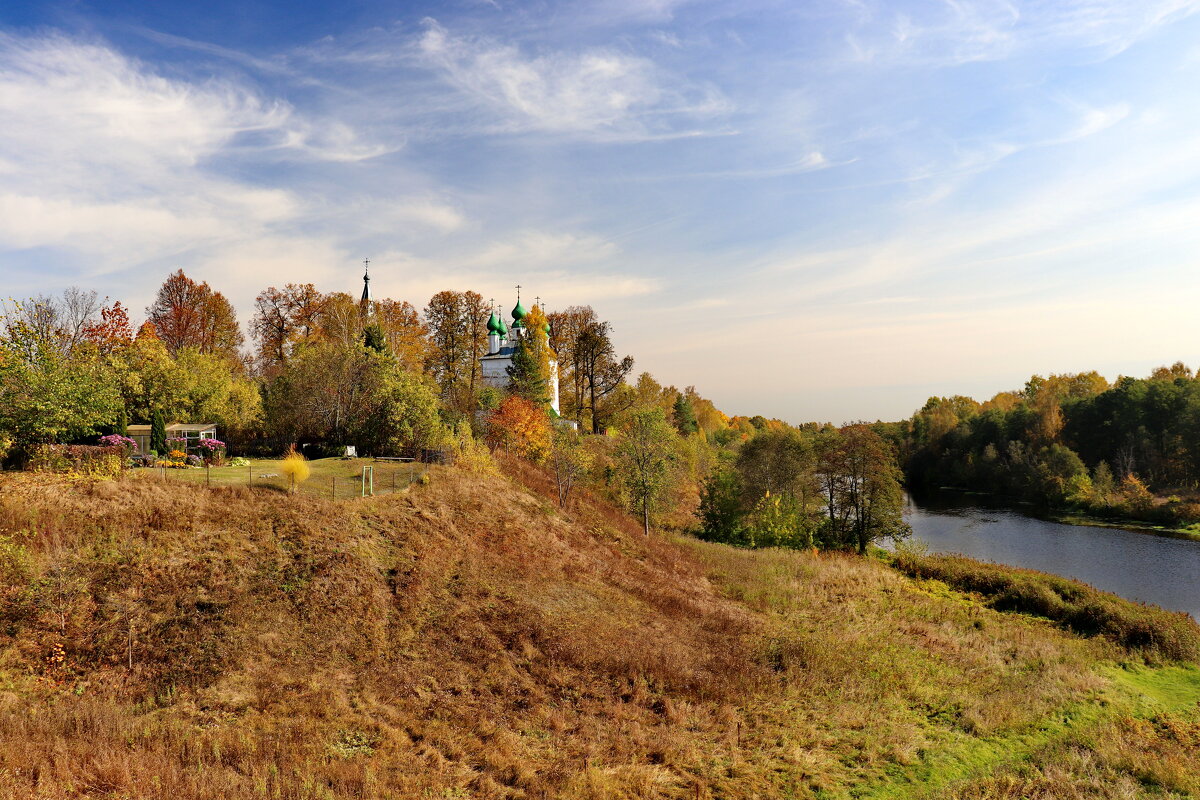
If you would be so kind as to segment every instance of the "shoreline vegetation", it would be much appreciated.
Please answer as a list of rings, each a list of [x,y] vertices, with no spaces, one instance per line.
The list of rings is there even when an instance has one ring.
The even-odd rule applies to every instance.
[[[1192,368],[1179,363],[1155,369],[1147,378],[1119,377],[1111,383],[1096,372],[1031,377],[1021,390],[1002,392],[982,403],[965,396],[933,397],[907,421],[877,424],[878,431],[892,442],[903,466],[908,487],[915,489],[951,486],[1028,503],[1064,523],[1130,529],[1196,538],[1200,529],[1200,381]]]
[[[1200,627],[1190,620],[1042,573],[901,552],[897,566],[843,552],[733,547],[677,534],[644,535],[640,521],[583,489],[560,507],[552,471],[517,458],[500,458],[498,475],[439,465],[393,495],[335,500],[317,493],[143,478],[68,481],[37,474],[0,474],[0,784],[0,797],[352,798],[433,797],[701,800],[894,798],[1181,797],[1200,793]]]

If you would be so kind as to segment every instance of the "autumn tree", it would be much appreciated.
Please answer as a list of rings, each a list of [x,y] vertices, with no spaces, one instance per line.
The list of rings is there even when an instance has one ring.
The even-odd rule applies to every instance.
[[[586,324],[577,336],[572,349],[572,361],[581,381],[582,392],[585,398],[587,414],[590,418],[592,432],[598,434],[604,431],[606,421],[613,411],[602,405],[607,398],[624,383],[626,376],[631,372],[634,362],[632,357],[627,355],[618,360],[610,335],[610,325],[606,322],[593,321]]]
[[[421,320],[419,312],[408,302],[385,299],[376,303],[374,313],[376,322],[384,332],[389,349],[399,364],[409,371],[420,372],[424,370],[430,355],[429,330],[425,323]]]
[[[572,490],[585,477],[593,462],[593,457],[583,442],[583,438],[574,427],[558,425],[551,432],[549,458],[550,465],[554,472],[557,494],[560,507],[565,507]]]
[[[84,325],[82,337],[95,346],[102,355],[110,355],[132,344],[134,336],[127,311],[120,301],[100,309],[99,318]]]
[[[281,289],[269,287],[261,292],[255,300],[255,313],[250,324],[251,334],[257,344],[257,355],[261,369],[269,373],[277,370],[285,364],[295,345],[313,337],[321,326],[327,303],[327,297],[317,290],[313,284],[298,284],[288,283]]]
[[[480,358],[487,352],[487,337],[486,322],[491,312],[479,294],[470,291],[458,292],[446,290],[438,293],[432,297],[425,309],[425,319],[428,326],[431,351],[428,363],[429,370],[448,404],[460,414],[467,414],[475,408],[481,377]]]
[[[594,310],[589,306],[571,306],[564,311],[548,313],[547,317],[551,327],[549,342],[551,348],[556,354],[561,384],[564,388],[561,404],[563,416],[581,422],[584,409],[586,384],[583,375],[577,368],[574,360],[576,340],[587,325],[598,321]]]
[[[902,520],[903,496],[900,473],[894,454],[884,440],[868,425],[860,423],[823,434],[817,449],[817,474],[821,481],[827,505],[828,522],[820,537],[827,548],[854,548],[862,555],[872,542],[888,538],[898,540],[911,534],[911,528]]]
[[[538,463],[542,462],[551,450],[551,424],[545,408],[523,397],[509,396],[503,400],[498,408],[488,416],[487,437],[490,446],[516,454]]]
[[[154,302],[146,311],[149,322],[153,325],[156,335],[173,355],[185,347],[193,347],[201,352],[221,355],[233,362],[240,360],[239,350],[244,341],[233,307],[220,292],[216,292],[206,283],[197,283],[186,276],[181,269],[169,276],[160,288]]]
[[[622,434],[616,451],[619,474],[631,507],[642,515],[645,535],[649,535],[651,512],[672,487],[674,477],[672,467],[675,456],[676,435],[661,409],[652,408],[635,412]]]
[[[71,352],[63,352],[59,337],[42,338],[42,333],[21,319],[6,320],[5,333],[0,339],[0,432],[7,441],[3,449],[12,449],[26,457],[35,445],[62,441],[91,435],[116,422],[121,409],[120,396],[102,360],[93,347],[82,345]]]
[[[400,368],[389,355],[375,351],[357,341],[347,342],[320,338],[297,349],[282,372],[268,387],[266,405],[270,432],[284,441],[318,441],[337,445],[354,443],[367,452],[381,453],[407,447],[435,448],[444,445],[450,436],[439,418],[437,397],[421,376]]]

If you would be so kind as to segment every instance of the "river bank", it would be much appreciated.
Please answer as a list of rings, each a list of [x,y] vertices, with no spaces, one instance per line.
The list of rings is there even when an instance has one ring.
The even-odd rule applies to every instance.
[[[934,498],[940,495],[952,495],[970,499],[985,507],[1010,509],[1029,516],[1063,524],[1077,526],[1120,529],[1152,534],[1200,541],[1200,524],[1185,526],[1172,526],[1154,522],[1120,517],[1105,517],[1078,510],[1056,509],[992,493],[952,487],[940,487],[933,492],[911,496],[923,499]]]
[[[1036,514],[1037,509],[1027,506],[1017,509],[986,497],[958,492],[910,498],[904,516],[914,530],[914,538],[934,553],[964,555],[976,559],[1046,572],[1073,578],[1134,601],[1154,604],[1200,618],[1200,590],[1194,576],[1200,573],[1200,543],[1190,536],[1179,536],[1163,531],[1145,531],[1127,526],[1075,524]]]

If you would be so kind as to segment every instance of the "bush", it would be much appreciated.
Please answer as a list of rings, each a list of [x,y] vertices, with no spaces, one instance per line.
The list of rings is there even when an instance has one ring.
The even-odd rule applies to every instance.
[[[126,450],[124,446],[102,446],[50,444],[37,447],[29,465],[32,470],[106,478],[119,476],[127,464]]]
[[[1014,611],[1044,617],[1075,633],[1086,636],[1102,636],[1149,660],[1200,661],[1200,627],[1188,615],[1130,601],[1098,590],[1080,582],[1045,573],[980,562],[958,556],[928,556],[909,551],[898,551],[893,558],[893,566],[910,577],[939,580],[957,589],[982,595],[989,606],[1001,611]]]

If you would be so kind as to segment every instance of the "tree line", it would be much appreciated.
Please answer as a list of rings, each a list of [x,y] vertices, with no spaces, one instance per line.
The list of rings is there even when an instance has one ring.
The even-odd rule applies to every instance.
[[[133,423],[215,422],[233,453],[276,456],[295,443],[331,452],[353,443],[360,453],[385,454],[413,447],[447,449],[473,469],[496,470],[495,453],[525,459],[547,471],[564,506],[585,489],[626,506],[645,525],[686,530],[741,546],[819,547],[863,550],[874,540],[903,534],[891,445],[868,426],[794,428],[759,417],[729,417],[695,389],[661,385],[649,372],[633,376],[634,358],[616,350],[612,326],[587,305],[550,312],[534,305],[523,322],[525,336],[509,338],[516,349],[505,387],[485,384],[480,359],[487,352],[490,305],[475,291],[440,291],[420,309],[406,301],[386,298],[365,305],[345,292],[323,292],[310,283],[272,286],[257,294],[246,340],[233,307],[221,292],[178,271],[166,278],[136,328],[125,306],[79,289],[5,304],[0,332],[0,460],[20,464],[42,443],[89,442]],[[553,361],[560,381],[561,418],[548,407]]]
[[[1111,383],[1096,372],[1031,377],[1021,390],[1000,393],[983,403],[961,396],[932,398],[908,420],[887,426],[887,433],[898,449],[909,481],[914,488],[958,487],[978,490],[1058,508],[1074,508],[1109,515],[1179,524],[1200,521],[1200,505],[1195,500],[1200,483],[1200,381],[1188,366],[1178,363],[1158,368],[1147,378],[1120,377]]]

